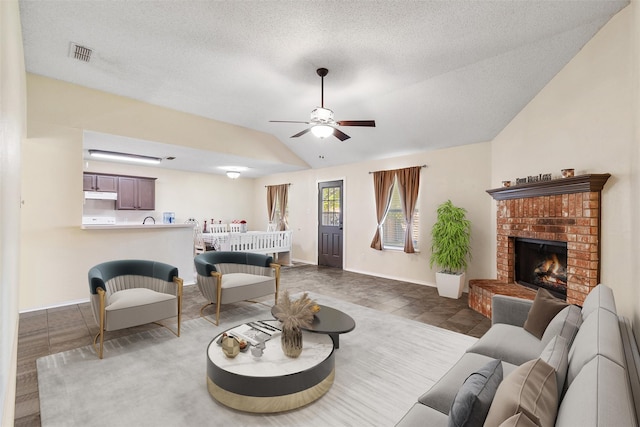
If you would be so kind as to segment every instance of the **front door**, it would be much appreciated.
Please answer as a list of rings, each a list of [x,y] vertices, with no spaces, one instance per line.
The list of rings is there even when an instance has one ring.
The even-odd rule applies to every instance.
[[[342,268],[343,264],[343,180],[319,183],[318,200],[318,265],[333,267]]]

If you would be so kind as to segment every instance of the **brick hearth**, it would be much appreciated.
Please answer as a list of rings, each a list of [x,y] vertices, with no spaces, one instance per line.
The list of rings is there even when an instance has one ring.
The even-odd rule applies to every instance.
[[[515,237],[567,242],[567,302],[581,305],[589,291],[598,284],[600,276],[600,256],[601,190],[610,174],[599,175],[584,175],[575,177],[487,190],[497,202],[497,280],[469,280],[469,307],[488,317],[491,317],[491,297],[495,294],[510,295],[533,299],[535,292],[514,282],[515,261],[514,254]]]

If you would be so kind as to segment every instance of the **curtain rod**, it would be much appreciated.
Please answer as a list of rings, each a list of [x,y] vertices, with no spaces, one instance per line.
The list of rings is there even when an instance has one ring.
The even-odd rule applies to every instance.
[[[265,185],[265,188],[273,186],[284,185],[289,185],[289,186],[293,184],[290,183],[287,183],[283,184],[269,185]]]
[[[425,163],[424,165],[419,166],[422,168],[426,168],[428,167]],[[377,171],[369,171],[368,174],[372,174],[376,172]],[[402,169],[406,169],[404,168],[399,168]]]

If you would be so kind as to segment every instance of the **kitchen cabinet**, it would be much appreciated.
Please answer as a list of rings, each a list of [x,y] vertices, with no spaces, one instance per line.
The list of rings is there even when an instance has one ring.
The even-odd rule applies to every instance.
[[[83,173],[83,190],[86,191],[114,192],[117,192],[117,180],[118,176],[97,174]]]
[[[155,210],[155,178],[131,177],[125,177],[121,176],[117,177],[118,187],[118,198],[116,202],[116,209],[121,210]]]

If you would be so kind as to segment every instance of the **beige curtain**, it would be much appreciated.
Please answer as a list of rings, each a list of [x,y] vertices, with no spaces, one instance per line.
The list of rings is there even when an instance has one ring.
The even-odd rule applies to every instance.
[[[278,186],[267,186],[267,200],[268,218],[268,222],[270,223],[274,222],[275,211],[277,198]]]
[[[283,184],[278,186],[277,195],[278,202],[280,209],[280,220],[278,226],[278,231],[283,231],[287,230],[288,226],[286,213],[287,211],[288,196],[288,192],[289,184]]]
[[[413,244],[412,234],[413,228],[412,218],[415,211],[415,207],[419,193],[420,174],[421,166],[407,168],[396,170],[396,175],[398,182],[398,186],[404,218],[407,225],[404,238],[404,253],[414,253],[415,251]]]
[[[383,246],[381,236],[381,231],[382,225],[387,215],[391,198],[391,192],[394,179],[395,171],[378,171],[373,173],[374,187],[374,193],[376,206],[377,228],[373,239],[371,243],[371,248],[378,250],[382,250]]]

